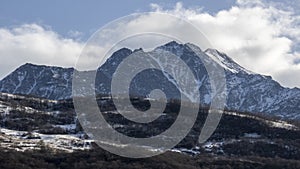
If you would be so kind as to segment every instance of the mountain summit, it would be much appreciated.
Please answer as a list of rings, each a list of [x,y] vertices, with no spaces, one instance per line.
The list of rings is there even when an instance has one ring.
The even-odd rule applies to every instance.
[[[271,77],[258,74],[245,69],[224,53],[220,52],[215,49],[208,49],[203,51],[197,46],[190,44],[180,44],[173,41],[153,49],[155,50],[163,49],[170,52],[176,56],[181,58],[191,68],[199,83],[199,91],[201,96],[200,100],[204,105],[209,105],[211,100],[209,82],[209,78],[203,74],[206,70],[201,60],[208,60],[214,64],[221,66],[224,70],[226,76],[227,96],[226,108],[230,110],[237,111],[259,113],[265,113],[287,119],[300,119],[300,89],[295,88],[291,89],[282,87],[278,82],[274,81]],[[0,92],[16,94],[31,95],[49,99],[60,100],[72,98],[72,76],[74,69],[70,68],[64,68],[48,66],[42,66],[30,64],[26,64],[21,66],[2,80],[0,82]],[[124,48],[117,51],[97,70],[96,85],[96,93],[110,93],[110,83],[114,73],[120,63],[131,54],[137,52],[145,52],[141,50],[132,50]],[[176,93],[176,86],[168,84],[168,78],[164,78],[157,83],[159,72],[153,75],[142,74],[134,79],[132,87],[132,91],[136,94],[140,94],[144,97],[150,89],[159,88],[163,86],[165,91],[171,93]],[[198,49],[196,53],[194,49]]]

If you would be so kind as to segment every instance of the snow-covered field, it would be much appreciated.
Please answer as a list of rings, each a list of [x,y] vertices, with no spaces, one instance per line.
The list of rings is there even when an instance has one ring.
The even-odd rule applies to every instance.
[[[18,131],[1,128],[0,131],[1,132],[0,137],[0,147],[17,150],[17,151],[36,150],[40,150],[44,148],[49,148],[54,151],[59,151],[72,152],[76,150],[86,150],[91,149],[93,140],[82,139],[83,136],[78,134],[79,135],[50,135],[35,133],[34,132],[29,134],[28,132],[24,131]]]
[[[266,123],[267,124],[271,127],[280,128],[291,130],[297,130],[300,129],[296,126],[285,121],[279,120],[268,120],[260,118],[260,117],[249,114],[244,114],[233,112],[225,112],[226,114],[231,115],[242,117],[243,117],[259,120]]]

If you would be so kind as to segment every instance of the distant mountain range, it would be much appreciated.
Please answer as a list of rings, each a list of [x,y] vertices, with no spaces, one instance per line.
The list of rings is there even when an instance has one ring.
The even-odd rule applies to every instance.
[[[271,77],[258,74],[245,69],[230,58],[229,56],[214,49],[208,49],[203,51],[198,47],[192,44],[182,44],[172,41],[149,52],[154,52],[162,49],[170,52],[176,56],[181,58],[192,70],[199,84],[199,91],[201,96],[200,100],[204,105],[209,105],[211,101],[210,90],[210,85],[206,70],[201,60],[205,60],[210,62],[214,65],[220,66],[224,69],[226,77],[227,97],[226,108],[233,111],[260,113],[265,113],[269,115],[276,116],[285,119],[300,119],[300,89],[296,88],[291,89],[282,87],[278,82],[274,81]],[[49,66],[36,65],[27,63],[18,68],[2,80],[0,82],[0,92],[6,93],[28,95],[56,100],[72,99],[72,75],[75,70],[72,68],[65,68]],[[152,89],[159,88],[163,88],[166,93],[170,93],[168,97],[174,97],[177,92],[176,85],[172,84],[169,79],[160,72],[143,73],[133,79],[132,92],[144,96]],[[126,48],[122,48],[114,53],[97,71],[96,82],[96,93],[100,93],[109,94],[111,81],[113,74],[123,59],[136,52],[148,53],[141,50],[131,50]],[[160,83],[155,82],[156,79],[160,79]]]

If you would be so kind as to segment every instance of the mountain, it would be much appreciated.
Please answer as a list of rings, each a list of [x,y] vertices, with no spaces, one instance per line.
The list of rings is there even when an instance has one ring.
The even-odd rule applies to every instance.
[[[71,97],[72,89],[72,76],[74,69],[72,68],[67,68],[69,69],[57,67],[43,66],[34,65],[29,63],[26,63],[18,68],[13,72],[3,79],[0,83],[0,91],[5,93],[18,94],[37,96],[39,97],[57,100],[63,99]]]
[[[278,82],[274,81],[271,77],[258,74],[245,69],[224,53],[214,49],[208,49],[203,51],[198,47],[192,44],[180,44],[173,41],[161,46],[160,46],[149,52],[145,52],[141,49],[137,50],[132,50],[125,48],[116,51],[97,71],[96,82],[96,93],[102,93],[109,94],[112,77],[118,66],[125,58],[132,54],[139,54],[141,55],[154,54],[160,50],[168,51],[185,62],[189,67],[196,78],[199,86],[200,98],[201,103],[205,105],[209,105],[211,101],[210,84],[208,75],[203,62],[209,63],[213,66],[223,68],[226,76],[226,92],[227,96],[226,109],[236,111],[258,113],[267,113],[268,115],[277,116],[284,119],[300,119],[300,89],[296,88],[291,89],[282,87]],[[19,94],[31,95],[44,98],[58,100],[68,99],[72,97],[72,76],[74,69],[70,68],[63,68],[47,66],[42,66],[30,64],[25,64],[0,81],[0,92]],[[136,95],[147,96],[152,89],[162,89],[169,98],[177,97],[179,93],[178,88],[175,83],[170,83],[173,79],[167,76],[160,71],[149,70],[140,74],[133,79],[130,88],[131,94]],[[187,93],[188,97],[193,98],[193,93]],[[187,84],[190,80],[182,78]],[[156,83],[158,79],[160,83]]]
[[[300,119],[300,88],[295,88],[291,89],[282,87],[279,83],[274,80],[269,76],[260,75],[247,70],[240,66],[231,59],[225,54],[212,49],[208,49],[205,53],[209,56],[213,58],[217,58],[216,60],[221,62],[220,64],[224,65],[226,75],[227,95],[227,109],[234,110],[250,112],[261,112],[266,113],[277,116],[282,118],[295,119]]]

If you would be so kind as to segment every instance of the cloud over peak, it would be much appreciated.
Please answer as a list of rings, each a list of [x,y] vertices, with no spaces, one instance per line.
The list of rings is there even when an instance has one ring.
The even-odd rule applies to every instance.
[[[213,47],[226,53],[244,67],[255,72],[264,74],[271,75],[282,84],[289,87],[300,86],[300,65],[297,64],[300,58],[299,52],[300,36],[300,15],[297,15],[293,10],[289,10],[281,4],[269,3],[258,0],[237,0],[237,3],[229,9],[219,11],[215,14],[210,14],[200,9],[187,9],[183,7],[182,3],[178,3],[173,9],[165,9],[158,5],[152,4],[153,9],[160,12],[166,12],[180,17],[184,17],[200,29],[207,38],[212,43]],[[288,81],[286,76],[290,76]],[[294,72],[299,72],[298,75]]]

